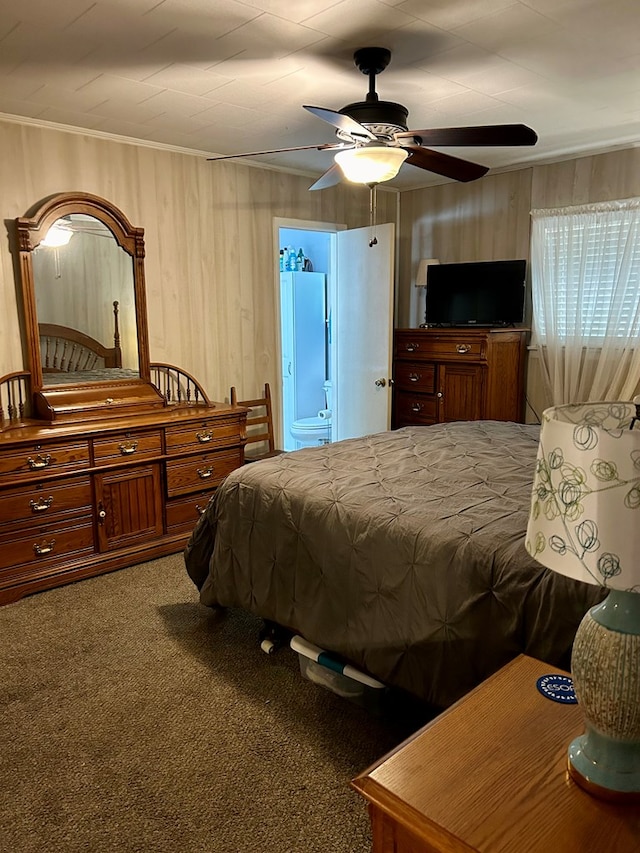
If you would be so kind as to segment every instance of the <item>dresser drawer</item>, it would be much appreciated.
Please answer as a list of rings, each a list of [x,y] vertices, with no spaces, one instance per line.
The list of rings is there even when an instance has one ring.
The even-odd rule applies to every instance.
[[[166,450],[169,455],[205,450],[210,447],[229,446],[241,443],[241,427],[237,419],[222,421],[218,419],[203,419],[194,422],[188,426],[169,426],[165,431]]]
[[[183,533],[188,534],[193,530],[200,516],[204,512],[213,492],[209,491],[190,495],[169,501],[166,507],[167,534]]]
[[[416,390],[427,393],[435,393],[436,371],[435,365],[428,363],[422,364],[419,362],[402,362],[398,361],[395,366],[394,381],[397,388],[413,391]]]
[[[88,516],[80,519],[76,518],[73,523],[32,526],[29,531],[18,537],[0,533],[0,569],[7,569],[15,566],[26,565],[50,564],[92,553],[94,552],[94,540],[92,517]]]
[[[94,460],[96,465],[99,466],[130,459],[144,459],[158,456],[162,454],[162,436],[160,431],[136,432],[127,431],[115,436],[111,436],[107,438],[94,439],[93,444]]]
[[[409,357],[413,359],[459,359],[474,360],[486,358],[486,335],[472,333],[468,334],[462,329],[447,333],[433,333],[427,337],[419,334],[413,335],[409,333],[397,333],[394,346],[395,357],[402,359]]]
[[[437,420],[437,398],[431,396],[401,391],[396,391],[394,402],[395,425],[399,427],[412,424],[434,424]]]
[[[238,448],[231,451],[206,453],[167,461],[166,467],[167,493],[169,497],[192,493],[206,487],[215,487],[232,471],[242,464],[242,450]]]
[[[48,523],[53,518],[58,519],[70,515],[77,516],[80,511],[85,510],[88,514],[92,505],[92,491],[90,477],[86,475],[77,478],[54,481],[49,485],[40,483],[27,487],[20,487],[0,492],[0,525],[12,525],[26,522],[36,524]]]
[[[0,483],[14,483],[16,479],[65,472],[89,467],[89,449],[88,442],[61,443],[24,444],[19,449],[15,449],[0,455]]]

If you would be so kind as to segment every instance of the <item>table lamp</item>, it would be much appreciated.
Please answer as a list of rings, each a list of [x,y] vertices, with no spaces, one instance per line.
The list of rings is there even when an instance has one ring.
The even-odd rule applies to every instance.
[[[548,408],[543,414],[525,548],[540,564],[568,577],[605,587],[610,593],[586,614],[577,630],[570,662],[576,695],[584,715],[585,731],[570,744],[568,752],[569,775],[593,796],[621,802],[640,802],[640,404],[640,397],[632,402],[579,403]]]

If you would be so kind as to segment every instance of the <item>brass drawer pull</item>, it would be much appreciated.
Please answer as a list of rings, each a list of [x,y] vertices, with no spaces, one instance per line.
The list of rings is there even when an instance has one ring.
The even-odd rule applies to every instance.
[[[423,403],[414,402],[411,406],[412,411],[417,413],[418,412],[422,411],[423,407]]]
[[[204,480],[210,478],[213,473],[213,466],[209,466],[204,469],[197,469],[197,473],[200,478]]]
[[[36,555],[41,556],[49,554],[53,552],[55,544],[55,540],[53,539],[48,542],[44,541],[41,545],[35,544],[33,545],[33,549]]]
[[[409,381],[414,382],[418,382],[420,378],[420,374],[416,373],[409,373],[408,376]]]
[[[32,500],[30,502],[30,506],[33,513],[42,512],[48,510],[51,506],[53,502],[53,498],[54,497],[50,496],[46,499],[40,497],[37,502]]]
[[[405,346],[405,350],[408,352],[413,352],[419,349],[419,343],[406,343]]]
[[[138,445],[138,441],[129,442],[120,444],[119,448],[121,455],[130,455],[136,452]]]
[[[196,435],[198,442],[203,444],[211,441],[213,436],[213,430],[206,430],[208,431],[196,433]]]
[[[51,456],[47,454],[43,456],[42,454],[38,454],[35,460],[29,456],[27,459],[27,463],[32,470],[42,469],[49,466],[51,462]]]
[[[468,352],[472,349],[472,346],[468,344],[457,344],[456,347],[456,351],[461,354],[464,354]]]

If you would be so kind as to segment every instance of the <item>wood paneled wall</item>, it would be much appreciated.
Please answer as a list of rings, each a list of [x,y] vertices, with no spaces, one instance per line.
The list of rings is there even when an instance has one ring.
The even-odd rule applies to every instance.
[[[313,179],[231,162],[210,163],[203,157],[0,120],[0,207],[7,226],[48,195],[65,191],[84,191],[103,196],[118,206],[133,224],[145,228],[147,295],[151,360],[173,362],[197,376],[212,399],[225,400],[233,383],[245,397],[256,396],[266,380],[277,388],[279,319],[276,295],[277,248],[273,246],[273,217],[361,226],[369,223],[369,189],[344,185],[318,192],[307,191]],[[0,250],[0,376],[24,366],[19,321],[20,307],[7,231]],[[391,191],[378,192],[378,221],[396,222],[397,193]]]
[[[631,148],[608,153],[588,156],[491,175],[471,184],[449,184],[402,193],[400,197],[400,233],[397,326],[415,326],[424,310],[424,291],[413,286],[419,259],[438,258],[442,263],[530,257],[530,209],[550,208],[640,196],[640,148]],[[543,393],[534,356],[529,358],[527,396],[531,406],[528,410],[528,420],[535,420],[535,414],[550,404]]]

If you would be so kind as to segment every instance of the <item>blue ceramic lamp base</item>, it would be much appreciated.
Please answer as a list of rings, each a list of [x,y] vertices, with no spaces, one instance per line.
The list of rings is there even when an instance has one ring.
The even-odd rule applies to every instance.
[[[640,593],[612,590],[606,599],[587,613],[577,631],[572,654],[572,673],[577,697],[584,713],[586,733],[575,739],[569,747],[569,772],[572,778],[590,793],[601,798],[623,802],[640,802]]]
[[[576,783],[595,796],[604,799],[620,802],[640,802],[640,744],[631,744],[606,737],[587,726],[587,732],[574,740],[570,745],[568,753],[568,765],[569,773]]]

